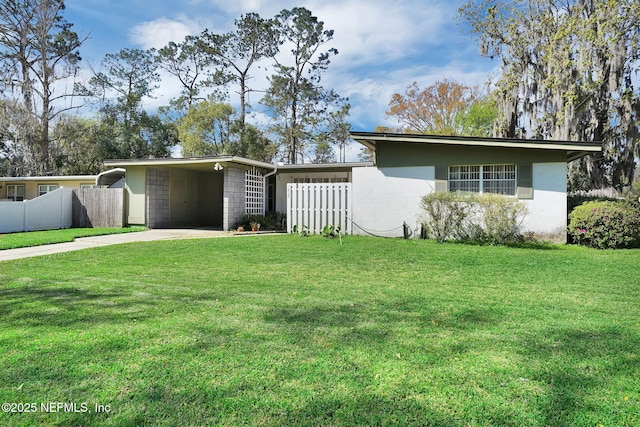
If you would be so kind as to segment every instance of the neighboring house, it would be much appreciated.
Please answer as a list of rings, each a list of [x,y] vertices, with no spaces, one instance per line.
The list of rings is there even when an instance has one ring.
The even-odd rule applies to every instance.
[[[67,228],[73,225],[73,189],[96,187],[96,176],[85,175],[83,176],[49,176],[27,177],[0,177],[0,233]]]
[[[96,186],[96,175],[81,175],[79,176],[52,176],[30,177],[0,177],[0,201],[20,201],[33,199],[61,187],[70,188],[90,188]]]

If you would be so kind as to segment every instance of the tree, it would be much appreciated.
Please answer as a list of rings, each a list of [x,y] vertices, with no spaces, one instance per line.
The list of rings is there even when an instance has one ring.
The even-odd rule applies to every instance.
[[[326,91],[320,84],[321,76],[330,63],[330,57],[338,53],[334,47],[322,53],[321,48],[333,38],[333,30],[324,30],[324,23],[320,21],[305,8],[296,8],[280,12],[276,17],[279,32],[281,36],[281,43],[291,48],[291,57],[287,57],[289,66],[278,58],[274,58],[276,74],[270,76],[270,86],[262,102],[268,109],[277,122],[271,129],[279,136],[287,163],[294,164],[299,161],[304,162],[305,151],[314,141],[314,132],[327,118],[327,114],[338,110],[337,105],[347,106],[347,100],[338,96],[332,91]]]
[[[603,155],[584,157],[574,169],[587,178],[587,187],[599,187],[610,185],[620,188],[632,182],[636,159],[639,155],[638,134],[639,96],[634,87],[634,77],[640,68],[640,3],[636,0],[517,0],[506,2],[484,0],[468,2],[459,13],[479,39],[482,54],[490,58],[498,58],[502,63],[502,75],[496,83],[496,93],[500,115],[497,128],[499,136],[581,141],[603,141]]]
[[[94,119],[86,119],[73,116],[64,116],[57,122],[52,134],[56,149],[55,161],[58,170],[64,175],[98,174],[102,169],[106,151],[101,145],[100,130],[100,122]]]
[[[494,123],[498,116],[498,111],[495,100],[489,96],[477,99],[457,114],[455,118],[455,125],[456,131],[460,136],[465,136],[491,137],[493,134]]]
[[[202,101],[190,107],[187,113],[180,121],[178,125],[178,129],[179,137],[182,148],[182,155],[186,157],[197,156],[208,156],[230,154],[231,144],[230,137],[233,109],[229,104],[224,104],[218,103],[211,99]]]
[[[24,145],[27,162],[24,167],[25,174],[43,174],[51,168],[49,140],[50,125],[59,114],[74,107],[60,107],[60,101],[74,95],[67,92],[55,92],[61,89],[55,83],[75,75],[80,57],[77,50],[84,40],[71,30],[72,25],[64,20],[62,16],[65,6],[63,0],[5,0],[0,3],[0,92],[20,100],[22,109],[30,115],[36,126],[30,126],[23,130],[19,143]]]
[[[234,154],[239,156],[270,163],[272,162],[277,152],[278,148],[270,139],[266,137],[262,131],[255,126],[248,124],[244,124],[244,132],[237,144],[237,149]],[[232,132],[233,135],[238,133]]]
[[[223,68],[226,76],[226,82],[233,82],[239,85],[238,93],[240,98],[239,129],[241,139],[244,135],[248,103],[247,97],[251,91],[248,84],[251,69],[257,61],[265,57],[272,57],[278,52],[278,40],[273,21],[263,19],[256,13],[248,13],[235,21],[236,30],[222,35],[213,34],[205,29],[200,38],[200,49],[205,53],[212,56]]]
[[[333,91],[329,91],[326,97],[326,101],[330,103],[324,116],[324,120],[320,121],[315,130],[315,155],[311,162],[316,163],[323,163],[336,162],[336,155],[333,146],[337,147],[339,151],[337,160],[345,163],[346,149],[350,141],[350,136],[351,126],[346,120],[350,109],[350,105],[344,103],[342,99]]]
[[[116,158],[165,157],[169,155],[170,148],[177,143],[177,131],[172,123],[163,123],[157,115],[149,115],[142,107],[143,98],[152,96],[154,90],[158,87],[159,77],[153,52],[136,49],[124,49],[116,54],[107,54],[101,63],[105,71],[95,72],[87,86],[82,88],[84,94],[99,100],[102,125],[110,127],[109,133],[114,140],[114,144],[109,151]]]
[[[336,157],[335,152],[328,141],[323,140],[317,142],[314,147],[313,159],[310,162],[318,164],[323,163],[336,163]]]
[[[217,102],[213,97],[193,105],[182,119],[178,122],[177,126],[183,157],[196,156],[233,155],[269,162],[273,159],[277,149],[263,134],[258,128],[249,124],[244,124],[245,131],[241,134],[239,129],[242,125],[239,119],[234,119],[235,111],[229,104]]]
[[[421,91],[416,82],[407,87],[404,95],[395,93],[389,103],[389,109],[386,113],[387,118],[395,118],[400,124],[399,132],[444,135],[457,135],[461,134],[457,117],[479,98],[473,89],[449,79],[437,82]]]
[[[30,175],[32,170],[30,167],[33,158],[27,151],[29,147],[22,142],[25,141],[34,134],[38,126],[37,122],[30,111],[26,110],[21,102],[14,100],[0,100],[0,160],[1,164],[0,175],[5,176],[21,176]]]
[[[167,45],[156,52],[156,59],[160,67],[166,71],[171,75],[177,78],[181,85],[181,95],[176,99],[172,101],[172,106],[179,111],[186,112],[194,102],[207,99],[201,95],[202,88],[209,87],[217,80],[215,74],[208,69],[214,62],[211,56],[202,50],[200,38],[188,35],[182,43],[169,42]]]

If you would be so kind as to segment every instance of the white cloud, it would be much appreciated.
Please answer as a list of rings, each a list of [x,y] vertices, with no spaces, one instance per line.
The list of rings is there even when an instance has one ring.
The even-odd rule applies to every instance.
[[[141,23],[137,25],[130,30],[129,37],[132,43],[136,44],[145,49],[152,48],[161,48],[171,41],[180,42],[188,35],[198,34],[202,29],[198,23],[185,18],[181,18],[177,20],[172,20],[164,18],[160,18],[155,20]]]
[[[372,2],[364,0],[349,0],[342,2],[322,2],[310,5],[309,9],[325,23],[326,28],[335,30],[333,45],[338,47],[340,53],[335,62],[343,66],[346,61],[351,67],[371,63],[384,64],[411,54],[417,46],[435,43],[442,37],[439,33],[442,25],[448,21],[441,8],[434,2],[428,2],[416,8],[416,2],[396,1],[393,6],[380,2]]]
[[[463,37],[455,24],[457,9],[463,0],[397,0],[392,3],[361,0],[302,0],[297,5],[307,8],[325,24],[325,28],[335,30],[334,39],[325,46],[325,50],[334,47],[339,50],[339,54],[331,59],[331,64],[322,78],[322,85],[336,90],[340,95],[349,97],[352,105],[350,120],[356,130],[372,130],[377,125],[395,126],[384,117],[389,101],[394,93],[401,93],[415,80],[422,89],[438,80],[450,78],[468,85],[484,85],[491,71],[497,66],[479,58],[474,42]],[[295,7],[287,0],[239,0],[232,2],[225,0],[190,0],[172,19],[162,18],[140,23],[130,30],[129,39],[142,48],[163,47],[169,40],[180,41],[188,34],[197,34],[205,28],[221,33],[234,29],[233,21],[245,13],[256,12],[264,18],[271,18],[283,9]],[[255,67],[252,71],[251,89],[263,90],[268,86],[267,77],[274,70]],[[165,77],[161,89],[163,96],[149,103],[155,106],[176,94],[177,85]],[[261,109],[258,103],[260,91],[251,98],[255,113]],[[235,88],[230,88],[231,104],[237,105]],[[259,65],[267,66],[270,61],[266,60]]]
[[[241,14],[252,12],[258,13],[264,18],[271,18],[281,10],[283,9],[292,7],[289,1],[283,0],[236,0],[232,1],[226,0],[191,0],[189,4],[200,6],[205,4],[226,12],[232,15],[236,18]]]

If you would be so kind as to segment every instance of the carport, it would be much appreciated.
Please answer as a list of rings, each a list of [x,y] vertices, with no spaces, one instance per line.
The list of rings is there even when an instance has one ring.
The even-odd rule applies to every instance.
[[[275,165],[235,156],[219,156],[213,157],[152,159],[111,160],[104,162],[107,167],[125,169],[126,208],[125,217],[128,224],[143,224],[151,228],[190,227],[207,227],[228,230],[246,213],[253,214],[264,214],[265,206],[265,178],[276,171]]]

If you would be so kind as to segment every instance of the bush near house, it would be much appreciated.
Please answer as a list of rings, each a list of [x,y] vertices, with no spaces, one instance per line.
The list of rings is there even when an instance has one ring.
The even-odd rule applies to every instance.
[[[471,207],[474,200],[474,195],[468,193],[454,192],[435,192],[427,195],[422,198],[421,203],[422,212],[421,219],[424,227],[428,230],[426,235],[434,237],[440,244],[448,239],[462,239],[466,235],[463,225],[471,212]]]
[[[435,192],[423,197],[421,205],[423,209],[423,226],[428,230],[427,234],[432,236],[441,243],[448,239],[454,239],[493,244],[504,244],[522,240],[521,224],[526,212],[526,206],[519,201],[496,194],[453,193]]]
[[[522,203],[516,200],[502,196],[498,194],[485,193],[475,197],[475,211],[474,220],[472,223],[474,233],[470,236],[472,240],[492,244],[503,244],[520,241],[523,239],[522,235],[521,224],[527,212],[526,206]]]
[[[640,247],[640,210],[637,205],[628,201],[602,201],[600,202],[587,202],[577,207],[570,213],[569,218],[568,232],[574,243],[599,249],[612,249]]]

